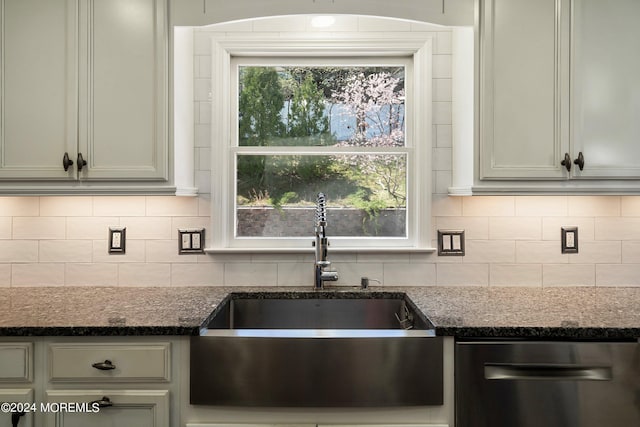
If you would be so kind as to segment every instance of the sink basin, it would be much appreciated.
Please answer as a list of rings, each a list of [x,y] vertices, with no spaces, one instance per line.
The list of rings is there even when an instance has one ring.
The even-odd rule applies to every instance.
[[[442,405],[442,339],[435,336],[434,327],[403,293],[377,292],[334,293],[330,292],[310,292],[306,293],[246,293],[230,294],[214,311],[198,337],[191,337],[190,401],[193,405],[308,407],[337,407]]]
[[[233,330],[239,335],[256,334],[264,335],[257,331],[250,332],[237,330],[278,330],[267,334],[272,335],[282,334],[281,330],[379,330],[368,334],[402,335],[382,331],[428,330],[432,332],[433,326],[427,319],[417,314],[415,308],[411,307],[404,296],[392,295],[386,298],[319,298],[312,294],[310,298],[231,298],[227,299],[216,312],[212,319],[207,325],[208,333],[214,334],[220,330]],[[299,335],[311,335],[315,332],[300,332]]]

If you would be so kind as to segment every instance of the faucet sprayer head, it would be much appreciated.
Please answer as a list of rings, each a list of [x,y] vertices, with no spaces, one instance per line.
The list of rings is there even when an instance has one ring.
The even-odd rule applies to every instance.
[[[321,192],[317,196],[316,219],[316,223],[319,225],[326,225],[326,198],[325,194]]]

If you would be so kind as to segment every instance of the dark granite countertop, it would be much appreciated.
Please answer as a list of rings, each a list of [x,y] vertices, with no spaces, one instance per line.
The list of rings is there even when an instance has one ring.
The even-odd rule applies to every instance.
[[[352,288],[323,291],[323,296],[346,297],[365,294],[372,297],[381,292],[405,292],[427,318],[434,323],[437,335],[478,338],[591,339],[637,339],[640,335],[640,288],[589,288],[452,287],[377,287],[363,292]],[[317,294],[308,288],[236,287],[44,287],[40,288],[0,288],[0,336],[82,336],[115,335],[197,335],[201,326],[220,302],[230,293],[265,292],[279,292],[289,296],[304,297]]]

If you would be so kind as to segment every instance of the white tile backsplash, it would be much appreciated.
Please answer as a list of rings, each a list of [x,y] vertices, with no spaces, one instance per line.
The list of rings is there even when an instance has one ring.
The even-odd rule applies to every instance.
[[[567,254],[561,254],[560,242],[550,241],[516,241],[516,263],[558,264],[567,263],[569,262]]]
[[[579,238],[578,242],[579,246],[579,253],[575,254],[568,254],[569,263],[586,264],[599,264],[622,263],[622,241],[613,241],[609,242],[603,241],[583,241]]]
[[[489,238],[493,240],[541,240],[542,234],[542,221],[540,217],[489,217]]]
[[[595,240],[640,240],[640,217],[597,217],[595,220]]]
[[[568,215],[571,216],[611,217],[620,216],[621,210],[621,198],[618,196],[573,196],[568,199]]]
[[[435,217],[436,228],[440,230],[465,230],[465,238],[469,240],[489,240],[489,218],[480,216],[476,217],[446,216]]]
[[[397,263],[384,263],[384,273],[382,281],[384,285],[406,285],[429,286],[437,284],[436,264],[419,264]],[[367,273],[362,276],[372,279],[380,279],[373,274]],[[370,285],[376,285],[373,281]]]
[[[128,196],[102,196],[93,198],[93,206],[94,216],[102,217],[111,216],[146,216],[146,202],[144,197]]]
[[[171,266],[171,286],[216,286],[224,284],[224,264],[220,263],[205,263],[193,264],[173,263]]]
[[[541,264],[492,264],[490,266],[490,286],[505,286],[509,287],[516,286],[530,286],[537,287],[542,286],[542,280],[543,276]]]
[[[38,241],[34,240],[0,240],[0,263],[31,263],[38,262]]]
[[[433,234],[438,229],[465,229],[467,254],[463,257],[439,257],[435,254],[330,254],[332,265],[340,274],[340,285],[357,285],[363,276],[380,280],[386,286],[400,285],[548,286],[640,286],[640,216],[609,216],[623,206],[628,214],[637,203],[633,196],[612,196],[613,209],[605,208],[607,197],[576,196],[581,199],[574,204],[572,196],[496,196],[450,197],[443,194],[433,196]],[[155,196],[94,196],[82,201],[83,206],[92,206],[93,216],[24,216],[25,209],[16,198],[0,199],[0,206],[15,206],[17,214],[0,218],[0,286],[27,286],[60,285],[101,286],[276,285],[312,285],[312,257],[308,255],[248,254],[178,256],[177,227],[203,227],[210,230],[209,195],[194,198]],[[127,226],[126,254],[110,255],[107,251],[108,227],[114,225]],[[579,254],[562,254],[560,250],[560,226],[579,226]],[[51,215],[64,213],[64,208],[52,197],[46,197],[44,213]],[[605,216],[568,215],[578,203]],[[41,206],[39,198],[24,198],[32,212]],[[534,215],[537,203],[540,207],[539,215]]]
[[[640,217],[640,197],[634,196],[621,196],[621,216],[633,216]]]
[[[11,285],[11,264],[0,264],[0,287],[10,287]]]
[[[596,266],[592,264],[545,264],[543,267],[543,286],[547,287],[560,286],[595,286],[595,272]]]
[[[141,264],[135,263],[127,264],[123,263],[118,265],[118,285],[123,286],[171,286],[171,264],[167,263],[147,263]]]
[[[10,217],[0,217],[0,239],[11,239],[12,237],[12,218]]]
[[[107,239],[109,227],[114,226],[119,226],[120,224],[119,218],[115,217],[68,217],[66,220],[66,239],[72,239],[84,240],[82,239],[92,240]],[[129,231],[127,228],[127,238],[129,237],[128,233]],[[45,238],[43,235],[41,238]]]
[[[39,216],[40,204],[40,197],[0,197],[0,216],[10,216],[14,217],[19,216]]]
[[[93,263],[142,263],[146,262],[146,242],[143,240],[137,240],[127,239],[126,244],[126,252],[123,254],[119,253],[113,254],[108,254],[108,240],[96,240],[92,241],[93,246],[92,251]]]
[[[173,240],[146,240],[146,262],[151,263],[197,263],[197,254],[178,254],[178,243],[177,238]]]
[[[630,264],[640,263],[640,241],[621,241],[621,254],[622,258],[620,262]]]
[[[12,264],[11,281],[11,285],[16,287],[25,286],[63,286],[65,283],[65,265],[61,263],[29,263],[21,264]]]
[[[515,196],[485,196],[483,197],[459,197],[462,201],[462,216],[497,216],[504,217],[513,216],[515,213]]]
[[[58,263],[75,262],[88,263],[92,262],[93,241],[89,240],[39,240],[39,262],[43,263],[52,262]]]
[[[516,198],[515,202],[515,215],[518,216],[554,217],[559,216],[568,216],[568,201],[567,196],[521,196]]]
[[[12,235],[13,239],[65,239],[66,222],[64,217],[14,217],[12,225]]]
[[[436,129],[435,144],[436,147],[448,148],[452,146],[452,125],[448,124],[440,124],[435,126]]]
[[[278,263],[273,263],[258,262],[256,263],[228,263],[224,265],[224,279],[225,285],[236,286],[276,286],[278,283]],[[310,265],[309,271],[311,275],[312,268]]]
[[[112,286],[118,283],[118,267],[116,264],[94,263],[67,263],[65,266],[65,285],[70,286]]]
[[[640,264],[595,264],[596,276],[596,286],[640,286]]]
[[[435,79],[444,78],[451,78],[452,72],[452,66],[451,55],[432,55],[433,63],[433,68],[432,72]]]
[[[66,216],[64,217],[75,216],[82,217],[93,216],[93,198],[88,196],[65,196],[58,197],[53,196],[49,197],[41,197],[40,202],[40,215],[43,216]]]
[[[198,199],[194,197],[155,196],[155,197],[146,197],[146,212],[147,216],[197,216],[198,210]]]
[[[542,224],[543,229],[542,240],[561,240],[561,227],[578,227],[579,242],[589,241],[594,240],[594,231],[595,229],[593,217],[542,217]]]
[[[120,225],[126,227],[126,236],[127,240],[132,239],[171,239],[172,230],[171,227],[172,221],[171,217],[154,217],[148,216],[146,217],[124,217],[120,219]],[[107,231],[105,231],[106,236]]]
[[[506,240],[467,240],[465,247],[465,256],[461,257],[465,263],[515,263],[515,242]]]
[[[293,263],[285,262],[277,263],[277,282],[278,286],[299,286],[302,284],[309,284],[310,288],[313,283],[313,261],[309,262],[301,263]]]
[[[436,267],[437,284],[444,286],[460,285],[465,286],[489,286],[489,264],[458,264],[438,263]]]

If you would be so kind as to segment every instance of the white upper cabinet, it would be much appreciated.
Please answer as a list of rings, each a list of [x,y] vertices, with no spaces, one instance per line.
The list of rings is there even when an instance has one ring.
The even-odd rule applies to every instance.
[[[568,22],[568,1],[548,0],[480,0],[479,55],[479,98],[478,113],[480,130],[479,137],[479,180],[532,179],[563,179],[566,175],[561,165],[563,155],[568,149],[567,130],[563,115],[566,111],[564,103],[568,100],[568,34],[565,29]]]
[[[0,109],[0,179],[7,181],[2,187],[3,192],[105,191],[161,191],[168,188],[168,84],[167,73],[168,31],[167,0],[0,0],[2,48],[0,74],[1,100]]]
[[[573,54],[572,141],[575,151],[584,153],[585,167],[577,175],[583,178],[640,178],[640,52],[638,45],[640,38],[640,28],[637,23],[640,18],[640,1],[636,0],[581,0],[575,2],[574,9]]]
[[[75,48],[76,38],[76,2],[69,0],[3,0],[0,4],[1,31],[0,74],[0,179],[36,179],[40,178],[73,179],[72,175],[62,168],[64,152],[73,157],[76,152],[76,98],[76,75],[77,53]]]
[[[640,51],[637,47],[640,31],[635,21],[640,17],[640,3],[636,0],[616,0],[605,2],[597,0],[479,0],[477,99],[476,103],[477,135],[476,172],[474,192],[638,192],[637,180],[640,176],[640,119]]]
[[[117,179],[162,180],[167,178],[167,81],[166,74],[167,62],[166,7],[165,0],[118,0],[100,1],[90,0],[81,3],[80,74],[80,128],[79,142],[80,152],[86,153],[87,170],[80,173],[80,179]]]

